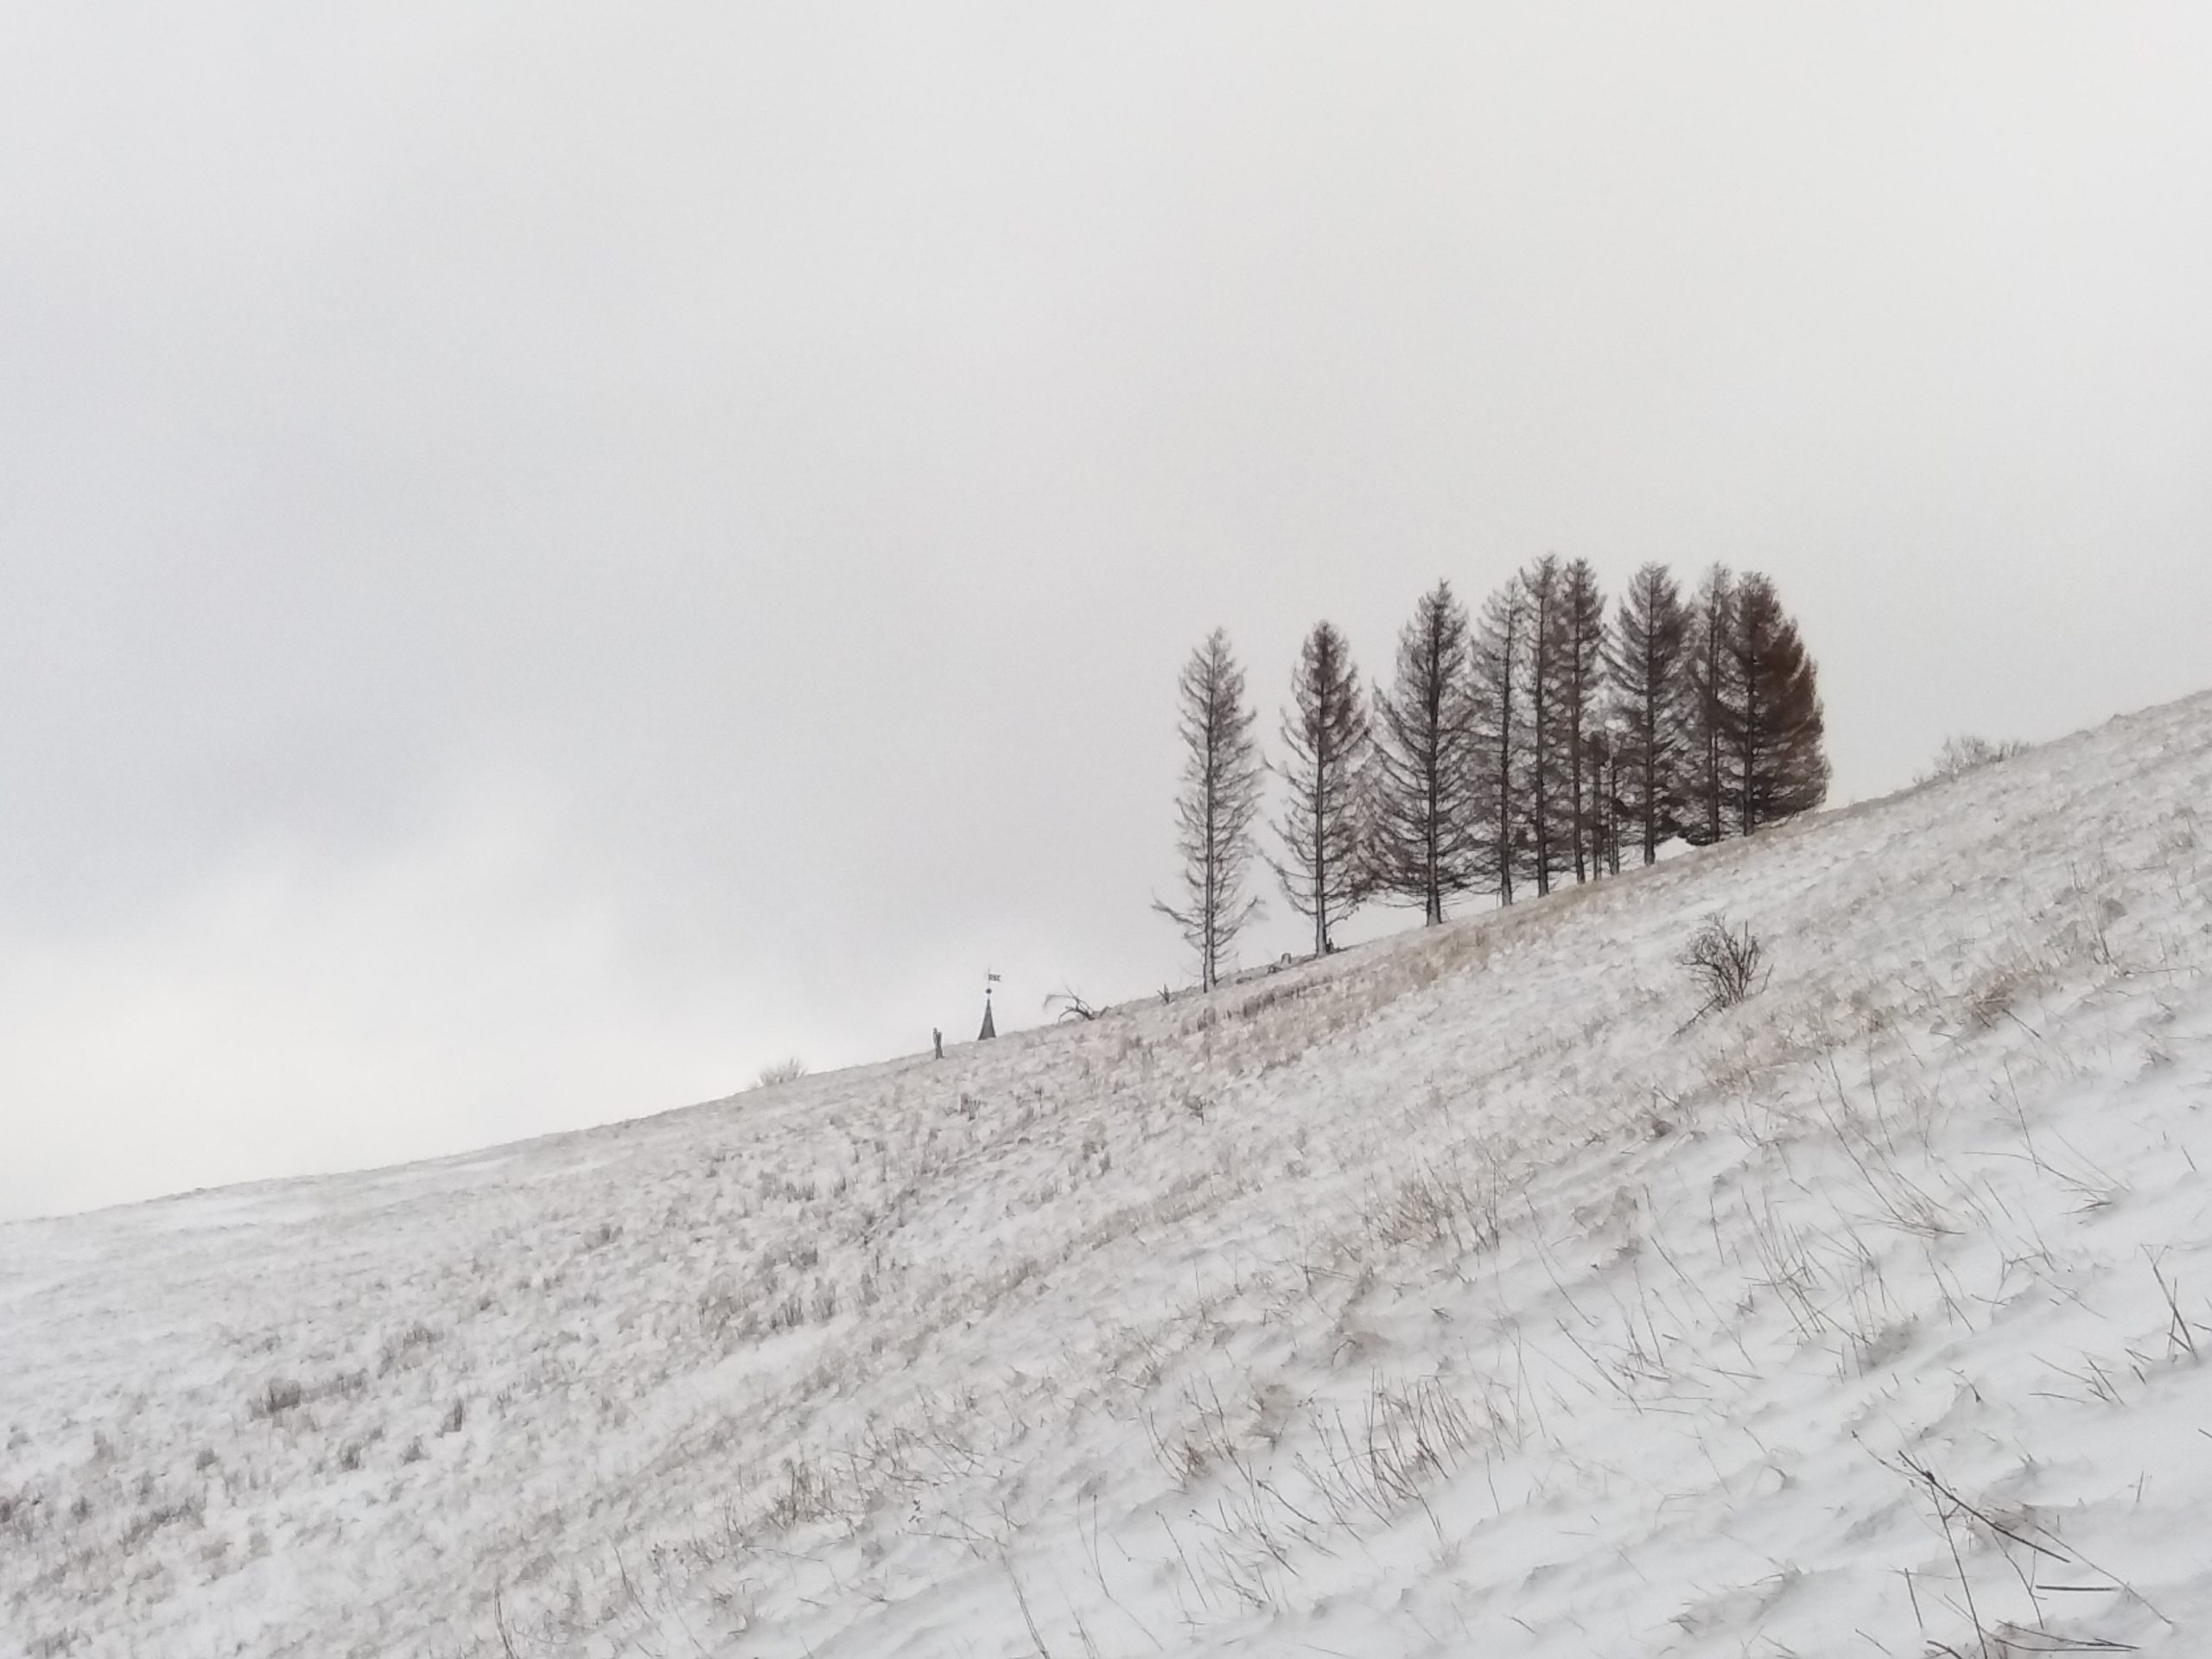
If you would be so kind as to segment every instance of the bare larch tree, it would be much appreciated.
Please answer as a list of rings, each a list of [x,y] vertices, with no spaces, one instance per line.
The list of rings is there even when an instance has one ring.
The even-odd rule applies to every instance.
[[[1622,808],[1622,774],[1618,732],[1609,725],[1600,724],[1590,739],[1593,774],[1598,780],[1593,793],[1592,855],[1603,874],[1617,876],[1621,872],[1624,824]]]
[[[1155,899],[1154,907],[1173,920],[1199,957],[1201,987],[1211,991],[1219,982],[1238,932],[1259,907],[1259,900],[1244,893],[1265,767],[1252,734],[1255,715],[1246,703],[1244,674],[1235,660],[1226,632],[1217,628],[1193,652],[1179,677],[1179,733],[1187,749],[1182,783],[1175,807],[1186,902],[1179,906]]]
[[[1343,634],[1326,620],[1317,624],[1306,639],[1293,679],[1291,708],[1285,711],[1281,730],[1288,798],[1276,827],[1285,856],[1273,865],[1292,908],[1313,921],[1314,953],[1325,956],[1333,947],[1332,926],[1354,908],[1363,895],[1366,826],[1364,799],[1371,749],[1371,735],[1365,695]]]
[[[1527,665],[1529,762],[1525,776],[1526,855],[1529,869],[1539,896],[1549,893],[1552,875],[1566,865],[1572,826],[1565,721],[1562,716],[1560,663],[1566,646],[1564,575],[1558,556],[1548,554],[1527,565],[1520,575],[1529,613],[1529,661]]]
[[[1729,833],[1731,815],[1727,755],[1729,714],[1736,701],[1734,682],[1735,583],[1728,567],[1717,563],[1708,569],[1688,610],[1688,644],[1683,658],[1683,705],[1687,738],[1681,832],[1693,845],[1710,845]]]
[[[1726,717],[1727,759],[1738,829],[1746,836],[1777,820],[1817,807],[1826,797],[1830,772],[1824,751],[1824,722],[1815,663],[1802,645],[1796,623],[1783,609],[1773,583],[1764,574],[1749,573],[1737,588],[1731,646],[1732,694]]]
[[[1487,599],[1471,648],[1471,692],[1473,707],[1472,761],[1477,877],[1490,883],[1501,906],[1512,904],[1523,815],[1522,784],[1528,766],[1526,721],[1523,716],[1530,613],[1525,587],[1517,576]]]
[[[1423,906],[1427,925],[1441,923],[1447,899],[1468,889],[1476,876],[1468,626],[1465,612],[1445,582],[1420,600],[1414,616],[1400,635],[1393,685],[1376,700],[1375,759],[1366,865],[1369,887],[1379,895]]]
[[[1605,606],[1596,571],[1588,558],[1577,557],[1565,567],[1560,583],[1559,649],[1553,659],[1558,684],[1553,705],[1560,727],[1568,796],[1567,817],[1573,841],[1573,863],[1578,884],[1604,874],[1602,851],[1598,843],[1600,815],[1597,794],[1602,776],[1592,741],[1599,729]]]
[[[1691,726],[1686,707],[1684,657],[1688,625],[1678,588],[1665,565],[1648,563],[1636,572],[1618,607],[1605,660],[1623,835],[1634,836],[1646,865],[1655,862],[1659,846],[1677,834],[1683,793],[1685,748]]]

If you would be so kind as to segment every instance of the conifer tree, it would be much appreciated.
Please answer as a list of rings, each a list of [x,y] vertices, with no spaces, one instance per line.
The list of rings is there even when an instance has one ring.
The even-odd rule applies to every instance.
[[[1609,723],[1594,724],[1586,741],[1586,754],[1591,779],[1589,815],[1591,868],[1593,876],[1615,875],[1620,872],[1623,819],[1620,806],[1620,770],[1618,733]]]
[[[1735,614],[1734,577],[1726,566],[1717,563],[1707,569],[1688,613],[1688,641],[1683,658],[1682,696],[1686,749],[1681,832],[1693,845],[1707,845],[1720,840],[1732,829],[1727,755],[1729,714],[1735,702]]]
[[[1528,733],[1524,710],[1530,621],[1526,585],[1516,576],[1487,599],[1471,646],[1473,801],[1477,875],[1491,887],[1501,906],[1512,904],[1524,812],[1522,785],[1528,767]]]
[[[1559,558],[1548,554],[1524,568],[1519,579],[1526,598],[1529,657],[1526,672],[1529,762],[1524,776],[1523,819],[1527,831],[1527,859],[1538,895],[1548,893],[1552,873],[1564,862],[1565,842],[1571,834],[1564,722],[1560,711],[1560,662],[1565,652],[1564,582]]]
[[[1245,702],[1245,681],[1224,630],[1217,628],[1191,657],[1179,677],[1179,731],[1187,752],[1176,811],[1185,901],[1180,907],[1155,899],[1154,907],[1174,922],[1199,958],[1201,988],[1209,991],[1221,981],[1238,933],[1259,907],[1259,899],[1244,894],[1243,887],[1253,849],[1252,825],[1259,812],[1261,784],[1265,769],[1251,733],[1255,716]]]
[[[1605,602],[1596,571],[1587,557],[1577,557],[1565,567],[1560,583],[1560,648],[1554,658],[1557,684],[1554,704],[1560,728],[1568,795],[1567,819],[1573,840],[1572,860],[1578,884],[1604,874],[1598,843],[1601,775],[1592,746],[1602,721],[1599,696],[1603,682]]]
[[[1824,715],[1817,688],[1816,668],[1769,576],[1751,572],[1737,588],[1730,650],[1732,696],[1726,716],[1727,759],[1738,828],[1745,836],[1781,818],[1817,807],[1825,798],[1830,772],[1824,750]]]
[[[1403,903],[1421,905],[1427,925],[1442,922],[1447,899],[1468,888],[1475,874],[1471,759],[1472,710],[1468,683],[1468,626],[1465,613],[1446,582],[1441,582],[1417,604],[1415,614],[1400,637],[1393,684],[1375,708],[1375,764],[1366,874],[1370,890]]]
[[[1363,806],[1372,742],[1366,698],[1343,634],[1325,620],[1308,633],[1294,674],[1292,707],[1284,713],[1281,736],[1288,759],[1283,769],[1290,793],[1276,827],[1286,856],[1274,867],[1292,908],[1312,920],[1316,957],[1332,950],[1332,926],[1353,909],[1362,896],[1365,825]]]
[[[1610,726],[1603,731],[1604,752],[1601,758],[1605,781],[1603,798],[1605,810],[1605,847],[1607,874],[1618,876],[1622,869],[1625,822],[1622,810],[1623,764],[1618,734]]]
[[[1685,652],[1688,622],[1675,582],[1665,566],[1649,563],[1637,571],[1620,601],[1605,654],[1623,836],[1640,847],[1643,864],[1655,862],[1658,847],[1679,832],[1685,781],[1686,746],[1694,728],[1686,694]]]

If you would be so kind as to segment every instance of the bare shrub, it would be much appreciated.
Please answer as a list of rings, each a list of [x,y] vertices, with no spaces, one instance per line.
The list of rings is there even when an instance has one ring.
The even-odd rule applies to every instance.
[[[1678,962],[1689,970],[1705,998],[1694,1020],[1711,1012],[1733,1007],[1745,1001],[1764,984],[1763,943],[1746,923],[1732,928],[1724,914],[1708,915],[1691,938]]]
[[[1991,741],[1974,734],[1947,736],[1930,767],[1916,777],[1916,783],[1952,779],[1980,767],[2013,758],[2025,752],[2029,745],[2014,740]]]
[[[765,1089],[797,1081],[807,1075],[807,1065],[798,1056],[791,1056],[762,1067],[756,1076],[754,1087]]]
[[[1054,1014],[1058,1020],[1087,1022],[1097,1020],[1103,1010],[1090,1002],[1078,991],[1071,987],[1065,987],[1061,990],[1046,997],[1043,1005],[1046,1012]]]

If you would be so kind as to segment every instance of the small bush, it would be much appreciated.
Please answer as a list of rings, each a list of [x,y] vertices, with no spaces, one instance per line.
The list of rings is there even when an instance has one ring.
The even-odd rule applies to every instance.
[[[756,1076],[755,1088],[766,1088],[797,1081],[807,1075],[807,1067],[804,1060],[795,1055],[762,1067]]]
[[[1745,1001],[1764,983],[1761,971],[1764,946],[1746,924],[1732,929],[1724,915],[1708,916],[1692,937],[1679,962],[1691,972],[1705,999],[1693,1020],[1707,1013],[1733,1007]]]
[[[1970,734],[1948,737],[1942,744],[1932,766],[1915,780],[1921,783],[1951,779],[1987,765],[2009,760],[2026,751],[2026,743],[2011,740],[1993,741]]]

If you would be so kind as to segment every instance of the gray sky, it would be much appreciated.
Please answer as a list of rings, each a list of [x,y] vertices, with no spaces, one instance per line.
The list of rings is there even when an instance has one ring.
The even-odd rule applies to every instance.
[[[1065,979],[1098,998],[1140,994],[1187,966],[1148,899],[1169,881],[1174,671],[1208,628],[1229,626],[1273,722],[1300,632],[1326,614],[1376,671],[1418,592],[1443,574],[1472,600],[1541,551],[1589,555],[1614,583],[1645,558],[1770,569],[1820,658],[1840,798],[1902,785],[1949,731],[2047,737],[2212,679],[2212,12],[2201,6],[663,7],[491,4],[33,6],[0,4],[0,1215],[67,1209],[214,1182],[418,1156],[723,1094],[786,1052],[821,1067],[971,1035],[986,965],[1020,1023]],[[1300,937],[1280,902],[1248,960]]]

